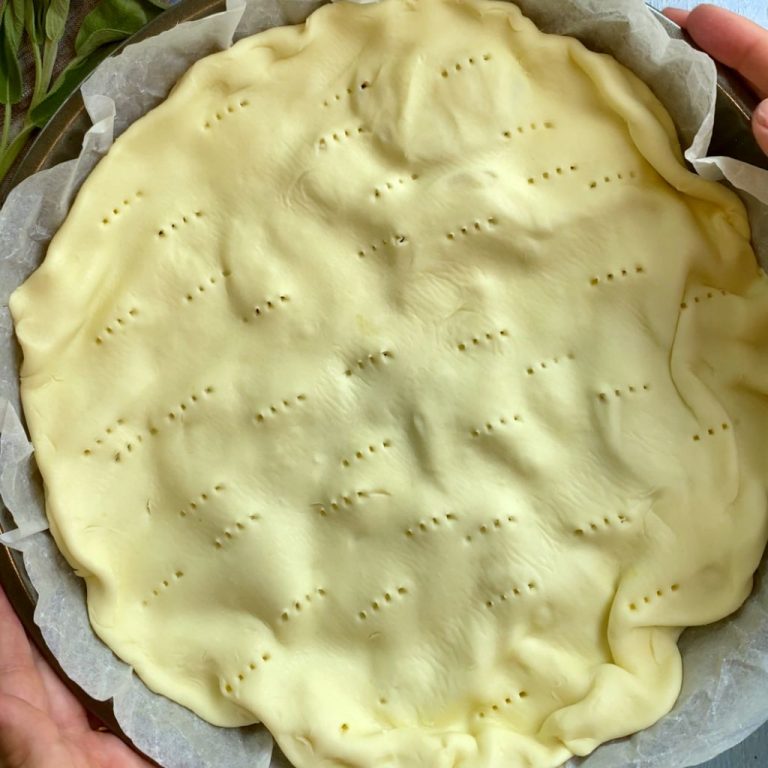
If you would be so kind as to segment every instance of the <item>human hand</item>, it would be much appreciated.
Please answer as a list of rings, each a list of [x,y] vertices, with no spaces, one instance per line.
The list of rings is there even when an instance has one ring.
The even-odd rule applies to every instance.
[[[668,8],[663,11],[666,16],[685,29],[698,46],[715,59],[739,72],[750,84],[762,101],[753,113],[752,126],[756,141],[763,151],[768,155],[768,31],[743,17],[716,6],[704,4],[689,12],[680,9]]]
[[[149,768],[149,764],[113,735],[91,729],[86,712],[29,641],[19,621],[0,587],[0,765],[4,768]]]

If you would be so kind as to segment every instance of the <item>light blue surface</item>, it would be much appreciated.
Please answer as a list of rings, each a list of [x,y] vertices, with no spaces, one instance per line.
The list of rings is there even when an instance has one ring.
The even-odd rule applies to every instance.
[[[768,768],[768,725],[765,725],[744,742],[723,755],[701,766],[701,768]],[[741,13],[764,26],[768,27],[768,1],[748,0],[708,0],[713,4]],[[699,3],[694,0],[671,1],[666,3],[659,0],[650,0],[650,4],[660,9],[669,6],[679,7],[689,9],[694,7]],[[677,766],[669,766],[669,768],[677,768]]]
[[[744,15],[764,26],[768,26],[768,3],[763,0],[707,0],[711,4],[716,5],[726,8]],[[651,5],[660,9],[668,6],[691,9],[700,3],[693,0],[669,0],[667,3],[660,0],[648,0]],[[768,766],[768,759],[766,762]]]

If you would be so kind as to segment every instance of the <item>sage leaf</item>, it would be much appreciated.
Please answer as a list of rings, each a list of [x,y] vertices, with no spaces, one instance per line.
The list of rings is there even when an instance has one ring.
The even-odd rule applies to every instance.
[[[28,122],[36,127],[43,127],[65,101],[76,89],[97,65],[116,47],[116,43],[107,46],[103,46],[84,56],[78,56],[70,62],[54,82],[47,96],[28,113]]]
[[[24,9],[18,7],[21,3],[14,3],[8,2],[5,6],[0,17],[0,102],[9,107],[22,99],[22,75],[18,55],[24,23],[23,15],[16,15]]]
[[[78,57],[86,56],[105,44],[123,40],[138,31],[161,12],[161,8],[153,5],[146,0],[103,0],[97,7],[86,16],[76,37],[75,48]]]
[[[70,8],[70,0],[51,0],[45,16],[45,33],[47,38],[52,41],[58,41],[63,37]]]

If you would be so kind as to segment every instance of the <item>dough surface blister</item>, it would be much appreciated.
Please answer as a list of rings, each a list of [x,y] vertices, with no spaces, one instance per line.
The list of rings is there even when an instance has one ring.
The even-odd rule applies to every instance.
[[[134,124],[90,175],[40,269],[11,298],[23,355],[22,396],[57,544],[86,582],[93,629],[149,686],[220,726],[264,722],[295,766],[550,767],[653,723],[671,708],[680,690],[679,630],[720,619],[743,603],[766,542],[766,414],[768,291],[751,249],[745,213],[735,195],[686,171],[667,112],[643,84],[609,57],[589,52],[573,39],[543,34],[508,3],[388,0],[376,5],[324,5],[304,26],[269,30],[194,65],[165,103]]]

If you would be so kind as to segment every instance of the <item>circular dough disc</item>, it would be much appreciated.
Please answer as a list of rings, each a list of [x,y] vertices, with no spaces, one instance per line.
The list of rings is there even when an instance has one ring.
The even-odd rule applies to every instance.
[[[685,170],[670,119],[647,88],[610,58],[589,52],[573,39],[544,35],[507,3],[391,0],[375,5],[328,4],[300,27],[273,29],[196,63],[164,103],[125,132],[86,182],[42,266],[13,297],[12,308],[24,354],[22,398],[45,484],[52,531],[69,561],[86,580],[92,627],[153,688],[222,727],[263,721],[298,768],[313,766],[526,766],[548,768],[652,723],[672,707],[680,688],[679,628],[721,619],[744,601],[766,540],[765,357],[768,301],[741,205],[730,192]]]

